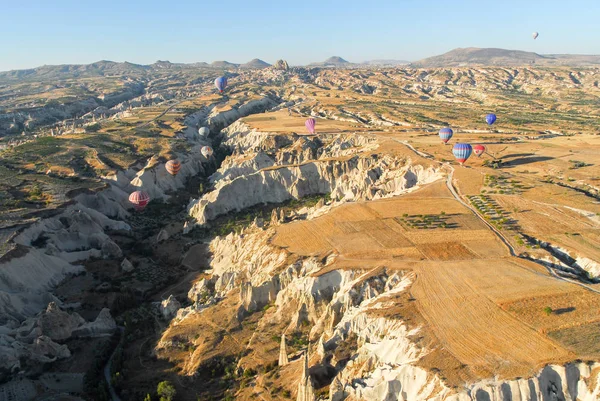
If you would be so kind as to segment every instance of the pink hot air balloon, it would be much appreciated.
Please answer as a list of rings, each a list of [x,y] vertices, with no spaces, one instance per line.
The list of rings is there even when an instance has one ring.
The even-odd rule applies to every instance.
[[[305,125],[310,134],[314,134],[315,132],[316,121],[314,118],[310,118],[306,120]]]
[[[134,207],[137,211],[141,211],[145,208],[148,203],[150,199],[149,195],[144,191],[136,191],[132,193],[131,193],[129,197],[129,201],[134,205]]]
[[[473,146],[473,152],[477,157],[481,157],[482,154],[485,153],[486,149],[487,148],[483,145],[479,144]]]

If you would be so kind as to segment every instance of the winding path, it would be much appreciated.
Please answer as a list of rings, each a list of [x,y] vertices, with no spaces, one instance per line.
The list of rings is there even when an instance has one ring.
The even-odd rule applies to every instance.
[[[109,389],[110,396],[112,401],[121,401],[121,400],[116,391],[112,385],[111,378],[111,373],[112,361],[119,347],[124,341],[124,327],[120,326],[118,328],[120,332],[121,337],[119,341],[115,347],[107,363],[104,368],[104,377]]]

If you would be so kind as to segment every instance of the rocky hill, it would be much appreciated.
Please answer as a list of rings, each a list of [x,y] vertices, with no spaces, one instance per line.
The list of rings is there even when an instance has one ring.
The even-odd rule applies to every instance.
[[[230,68],[235,68],[239,67],[239,64],[232,63],[227,61],[213,61],[210,65],[211,67],[216,68],[223,68],[227,69]]]
[[[478,65],[493,66],[522,66],[527,65],[550,66],[556,66],[560,65],[569,66],[577,66],[596,65],[600,64],[600,56],[592,55],[541,55],[536,53],[517,50],[509,50],[494,48],[458,48],[438,56],[431,57],[410,63],[411,66],[419,68],[427,68],[450,67]]]
[[[262,60],[256,58],[246,63],[240,65],[239,68],[246,69],[258,69],[267,68],[271,66],[272,65]]]
[[[309,66],[313,66],[334,67],[347,67],[353,64],[350,62],[338,56],[332,56],[322,62],[313,63],[309,64]]]

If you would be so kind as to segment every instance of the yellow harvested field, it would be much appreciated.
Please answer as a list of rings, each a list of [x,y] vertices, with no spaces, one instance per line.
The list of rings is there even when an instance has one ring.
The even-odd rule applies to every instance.
[[[300,135],[310,135],[305,126],[305,122],[308,117],[302,116],[294,112],[289,115],[287,110],[281,110],[279,111],[245,117],[243,120],[247,125],[254,129],[268,132],[287,133],[296,133]],[[332,120],[316,118],[316,134],[349,132],[372,131],[355,122]]]
[[[377,215],[383,218],[400,217],[404,214],[414,215],[421,214],[439,214],[444,211],[447,214],[451,214],[470,213],[462,205],[453,199],[448,195],[448,199],[437,199],[419,198],[415,196],[410,198],[403,197],[387,199],[375,202],[368,203],[367,207],[377,213]]]
[[[417,300],[419,309],[430,324],[436,336],[448,351],[463,363],[473,367],[497,373],[501,377],[531,376],[547,362],[566,361],[573,357],[569,352],[497,306],[485,293],[472,286],[463,270],[463,262],[447,262],[421,266],[417,271],[417,279],[410,292]],[[480,263],[479,269],[487,269],[487,274],[496,274],[497,282],[502,282],[502,276],[494,271],[495,267]]]
[[[411,230],[404,235],[414,244],[429,244],[431,243],[442,244],[449,241],[459,241],[463,242],[484,240],[489,241],[488,246],[492,247],[501,245],[493,233],[482,228],[478,230],[445,229],[419,230]],[[495,240],[498,244],[494,243]]]
[[[531,292],[529,297],[512,302],[502,303],[501,306],[506,310],[531,326],[541,331],[546,332],[563,328],[579,326],[583,324],[600,321],[600,307],[589,307],[597,304],[599,295],[581,288],[572,286],[568,288],[564,288],[559,292],[546,294],[535,292]],[[550,315],[545,314],[542,310],[546,307],[550,307],[554,312]]]
[[[425,255],[432,260],[454,260],[473,259],[477,256],[468,250],[465,246],[458,242],[452,242],[446,241],[441,247],[439,244],[427,243],[418,245],[417,247],[421,253]]]

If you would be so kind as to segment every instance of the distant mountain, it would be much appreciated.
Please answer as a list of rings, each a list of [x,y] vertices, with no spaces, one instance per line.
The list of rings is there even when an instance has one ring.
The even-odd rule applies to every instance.
[[[411,63],[410,66],[415,67],[435,68],[440,67],[451,67],[477,65],[490,66],[509,66],[538,65],[542,66],[563,65],[575,66],[592,65],[600,64],[600,56],[592,55],[541,55],[536,53],[516,50],[509,50],[494,48],[458,48],[441,55],[427,58]]]
[[[215,61],[210,64],[211,67],[220,68],[235,68],[239,67],[239,64],[231,63],[227,61]]]
[[[250,69],[260,69],[267,68],[271,66],[270,64],[262,60],[256,58],[246,63],[239,66],[239,68]]]
[[[77,77],[86,77],[105,76],[124,75],[143,74],[152,67],[125,62],[121,63],[103,60],[91,64],[83,65],[75,65],[71,64],[63,65],[47,65],[31,69],[21,70],[16,70],[5,72],[0,72],[0,81],[35,79],[53,79],[53,80]]]
[[[323,62],[313,63],[309,64],[309,66],[314,66],[335,67],[349,67],[353,64],[338,56],[334,56],[327,59]]]
[[[371,60],[361,63],[362,65],[375,66],[390,66],[405,65],[410,63],[409,61],[401,60],[387,59],[383,59],[381,60]]]

